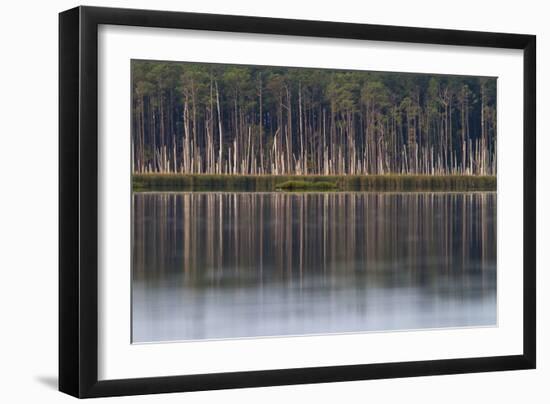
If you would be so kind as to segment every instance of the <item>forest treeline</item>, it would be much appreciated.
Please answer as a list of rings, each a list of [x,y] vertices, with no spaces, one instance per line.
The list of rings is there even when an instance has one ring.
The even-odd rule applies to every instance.
[[[132,65],[132,161],[133,173],[235,174],[311,175],[374,174],[427,174],[496,175],[496,79],[475,77],[251,66],[146,61],[133,60]]]

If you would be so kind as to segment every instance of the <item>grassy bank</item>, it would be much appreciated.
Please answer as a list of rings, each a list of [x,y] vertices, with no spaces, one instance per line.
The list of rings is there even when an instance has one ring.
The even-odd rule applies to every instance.
[[[163,174],[137,174],[132,177],[133,191],[273,191],[278,189],[289,190],[328,190],[326,183],[332,184],[329,190],[354,191],[470,191],[481,190],[492,191],[496,190],[496,176],[473,176],[451,175],[440,176],[418,175],[367,175],[327,176],[315,175],[307,176],[241,175],[211,175]]]

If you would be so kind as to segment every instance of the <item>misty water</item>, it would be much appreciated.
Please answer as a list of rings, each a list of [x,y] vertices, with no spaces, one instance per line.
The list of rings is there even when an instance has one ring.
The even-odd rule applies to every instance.
[[[190,192],[186,193],[134,193],[132,203],[132,339],[133,343],[167,341],[421,329],[426,328],[486,326],[496,325],[496,192],[451,193],[341,193],[240,193]]]

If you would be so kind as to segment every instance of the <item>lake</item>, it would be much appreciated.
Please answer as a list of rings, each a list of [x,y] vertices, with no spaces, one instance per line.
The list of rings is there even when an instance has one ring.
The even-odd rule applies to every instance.
[[[301,335],[455,327],[496,326],[496,192],[447,193],[443,192],[419,193],[333,192],[320,193],[246,192],[225,192],[134,193],[132,197],[132,343],[211,339]]]

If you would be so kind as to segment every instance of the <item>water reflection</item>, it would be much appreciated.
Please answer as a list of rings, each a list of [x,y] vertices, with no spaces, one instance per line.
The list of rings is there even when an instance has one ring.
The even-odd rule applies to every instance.
[[[134,193],[133,198],[133,227],[132,286],[133,342],[140,342],[346,332],[458,326],[493,325],[496,321],[496,193],[214,193]]]

